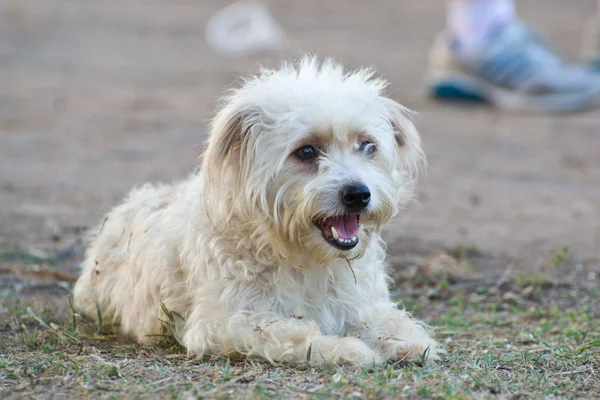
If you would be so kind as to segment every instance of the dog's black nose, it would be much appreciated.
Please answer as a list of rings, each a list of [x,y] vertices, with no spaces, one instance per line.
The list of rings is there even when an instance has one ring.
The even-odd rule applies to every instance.
[[[370,200],[371,194],[368,187],[364,185],[360,184],[359,185],[353,184],[353,185],[345,185],[341,191],[341,198],[343,203],[349,210],[354,211],[358,211],[364,209],[368,205]]]

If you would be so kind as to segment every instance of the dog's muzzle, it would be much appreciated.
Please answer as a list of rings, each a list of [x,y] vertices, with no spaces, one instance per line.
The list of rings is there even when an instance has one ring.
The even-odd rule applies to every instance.
[[[361,184],[351,184],[343,187],[340,192],[340,201],[348,213],[320,218],[313,223],[321,230],[324,239],[331,245],[341,250],[350,250],[356,246],[359,240],[360,218],[360,213],[366,209],[369,204],[371,195],[369,188],[365,185]]]

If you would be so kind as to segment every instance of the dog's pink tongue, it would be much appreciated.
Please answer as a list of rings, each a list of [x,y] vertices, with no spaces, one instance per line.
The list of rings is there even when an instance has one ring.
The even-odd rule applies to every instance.
[[[356,236],[359,230],[359,226],[358,219],[356,215],[351,215],[347,216],[343,216],[335,217],[331,218],[331,224],[336,230],[339,234],[340,238],[349,239]]]

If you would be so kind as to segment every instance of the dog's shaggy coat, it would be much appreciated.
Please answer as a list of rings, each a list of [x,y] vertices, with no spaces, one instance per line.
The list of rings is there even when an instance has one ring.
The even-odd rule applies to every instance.
[[[304,57],[296,63],[284,63],[279,70],[262,70],[225,95],[213,121],[201,168],[187,179],[173,185],[147,185],[132,191],[123,203],[112,210],[90,234],[91,243],[74,294],[76,306],[85,316],[96,317],[98,307],[104,320],[118,323],[122,332],[136,338],[139,343],[151,344],[164,329],[164,307],[176,316],[168,328],[190,353],[257,356],[275,363],[302,364],[309,358],[312,365],[329,362],[356,364],[437,356],[440,349],[422,325],[390,300],[385,269],[385,247],[379,231],[412,194],[416,173],[424,158],[419,137],[404,108],[382,94],[387,82],[374,77],[371,69],[346,72],[335,61]],[[361,209],[350,212],[339,194],[350,185],[360,185],[371,194]]]

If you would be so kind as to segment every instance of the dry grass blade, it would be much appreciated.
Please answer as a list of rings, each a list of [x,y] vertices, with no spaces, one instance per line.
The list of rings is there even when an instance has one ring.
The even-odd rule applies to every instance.
[[[354,271],[351,264],[350,260],[347,259],[349,258],[344,257],[344,258],[348,265],[352,274],[354,281],[355,285],[357,285],[357,279]]]
[[[59,329],[59,327],[52,323],[48,324],[35,314],[31,308],[32,307],[27,307],[26,310],[27,314],[31,317],[37,322],[44,328],[48,331],[55,334],[60,338],[63,339],[67,338],[79,344],[79,340],[71,335]]]

